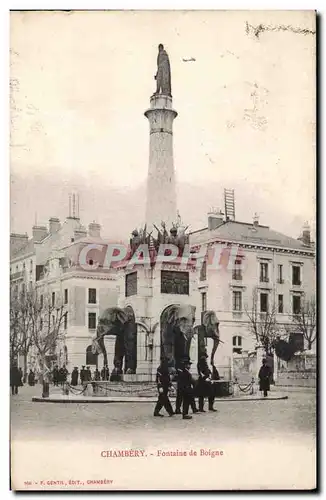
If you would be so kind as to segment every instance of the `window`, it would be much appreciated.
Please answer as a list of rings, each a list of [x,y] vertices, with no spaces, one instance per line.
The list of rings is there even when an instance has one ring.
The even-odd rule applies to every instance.
[[[29,290],[32,291],[33,283],[32,281],[29,281]]]
[[[65,331],[67,329],[68,317],[68,313],[66,312],[64,316],[64,327]]]
[[[40,295],[40,306],[42,309],[43,305],[43,295]]]
[[[283,295],[278,295],[278,313],[283,313],[284,311],[283,299]]]
[[[25,261],[23,264],[23,269],[24,271],[26,266],[25,265]]]
[[[268,311],[268,294],[266,293],[261,293],[260,296],[260,312],[265,313],[269,312]]]
[[[236,260],[235,263],[235,265],[232,271],[232,279],[235,280],[242,280],[242,270],[240,266],[241,266],[241,260]]]
[[[75,240],[72,236],[71,241],[72,242],[76,241]]]
[[[55,292],[52,292],[52,307],[56,306],[55,305]]]
[[[64,292],[64,304],[68,304],[68,289],[65,289]]]
[[[25,292],[25,283],[22,283],[21,287],[21,291],[23,295]]]
[[[91,329],[96,329],[96,313],[88,313],[88,328]]]
[[[206,311],[207,309],[207,296],[206,292],[202,292],[201,294],[202,306],[202,312]]]
[[[200,273],[200,281],[205,281],[207,278],[207,263],[205,259],[202,264],[202,265]]]
[[[125,296],[128,297],[133,295],[137,295],[137,271],[132,273],[126,274],[125,279]]]
[[[269,281],[268,274],[268,263],[260,263],[260,281],[263,282],[267,282]]]
[[[238,354],[242,354],[242,337],[240,336],[233,336],[232,342],[233,346],[233,353]]]
[[[280,264],[278,266],[278,283],[284,283],[283,274],[283,266],[284,265]]]
[[[40,322],[40,330],[44,329],[43,328],[43,320],[41,317]]]
[[[54,326],[55,322],[55,317],[56,316],[52,315],[52,323]]]
[[[88,291],[88,303],[91,304],[96,304],[96,289],[92,288],[89,288]]]
[[[34,261],[30,260],[30,273],[34,272],[33,271],[33,262]]]
[[[293,307],[293,314],[300,314],[301,310],[301,296],[299,295],[293,295],[292,305]]]
[[[301,285],[301,267],[297,265],[293,265],[292,268],[292,284],[295,285]]]
[[[242,292],[240,291],[233,291],[233,311],[241,311],[242,309]]]

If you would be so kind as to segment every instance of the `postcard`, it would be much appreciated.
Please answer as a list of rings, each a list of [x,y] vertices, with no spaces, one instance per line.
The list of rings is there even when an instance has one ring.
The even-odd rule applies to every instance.
[[[11,489],[17,491],[177,491],[314,490],[316,486],[316,390],[318,346],[316,311],[316,11],[206,11],[196,10],[10,11],[10,170],[11,192],[10,277],[10,349]]]

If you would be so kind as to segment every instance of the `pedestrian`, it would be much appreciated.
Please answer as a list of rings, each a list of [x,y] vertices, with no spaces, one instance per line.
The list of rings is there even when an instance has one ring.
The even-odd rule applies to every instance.
[[[86,381],[91,381],[92,379],[91,371],[89,366],[87,366],[86,371]]]
[[[74,367],[74,368],[71,374],[71,385],[73,386],[77,386],[78,384],[78,375],[79,377],[78,367]]]
[[[199,412],[205,412],[204,405],[206,396],[208,399],[209,407],[209,411],[216,412],[213,406],[215,398],[211,381],[211,377],[212,373],[208,366],[207,361],[208,355],[204,353],[200,358],[197,365],[198,375],[198,394],[199,408]]]
[[[194,398],[194,393],[195,381],[192,376],[190,372],[191,362],[189,358],[185,358],[182,371],[179,375],[180,380],[179,381],[181,394],[183,403],[182,406],[182,419],[192,419],[192,416],[188,415],[189,407],[193,398]]]
[[[183,401],[182,380],[183,364],[181,364],[181,367],[177,368],[177,388],[176,403],[175,414],[180,414],[182,413],[181,409]],[[190,394],[192,395],[189,395],[190,400],[190,404],[193,413],[198,413],[199,410],[197,409],[195,400],[194,395],[195,394]]]
[[[21,388],[24,384],[23,383],[23,377],[24,379],[23,375],[23,371],[21,367],[19,367],[20,381],[19,385]]]
[[[158,399],[154,411],[154,417],[161,417],[165,416],[159,413],[163,406],[167,412],[170,417],[174,415],[173,409],[169,399],[168,394],[169,390],[173,390],[173,386],[171,380],[168,368],[168,364],[166,359],[161,359],[161,363],[157,370],[156,376],[156,380],[158,392]]]
[[[58,372],[58,383],[62,386],[64,382],[64,376],[65,374],[63,366],[62,368],[61,366]]]
[[[83,364],[82,367],[80,371],[80,378],[81,384],[82,386],[85,380],[86,375],[85,371],[86,373],[85,367]]]
[[[96,368],[94,372],[94,380],[96,381],[100,381],[101,379],[101,375],[98,369]]]
[[[29,386],[34,386],[35,384],[35,375],[32,369],[30,369],[28,376],[28,382]]]
[[[21,376],[18,368],[16,363],[15,363],[11,366],[10,371],[10,384],[12,392],[12,395],[17,395],[18,393],[18,388],[20,385],[20,380]]]
[[[262,360],[262,365],[259,371],[258,377],[259,379],[259,390],[263,392],[265,398],[268,396],[268,391],[270,391],[270,380],[272,375],[272,371],[267,364],[266,358]]]
[[[54,386],[57,386],[59,382],[59,372],[58,365],[55,365],[52,372],[52,378]]]

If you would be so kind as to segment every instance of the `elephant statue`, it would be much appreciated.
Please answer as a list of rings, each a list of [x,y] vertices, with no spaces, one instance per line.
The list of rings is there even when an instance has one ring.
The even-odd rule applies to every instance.
[[[112,335],[116,336],[114,357],[114,368],[111,374],[112,379],[118,379],[123,373],[136,373],[137,361],[137,328],[133,311],[131,307],[127,307],[123,309],[116,307],[110,307],[101,314],[98,321],[97,331],[97,335],[93,342],[94,351],[102,353],[104,358],[104,365],[108,366],[107,354],[104,342],[104,337],[108,335]]]
[[[202,316],[202,325],[195,327],[195,332],[198,336],[198,357],[200,358],[201,355],[206,354],[206,349],[205,338],[213,338],[213,346],[211,354],[210,361],[211,365],[214,366],[214,359],[216,351],[220,342],[219,322],[215,312],[213,311],[205,311]]]
[[[162,313],[161,322],[161,349],[162,357],[168,361],[169,367],[177,369],[182,363],[182,359],[187,356],[189,356],[190,345],[194,334],[193,326],[195,321],[195,306],[188,305],[184,306],[176,305],[171,305]]]

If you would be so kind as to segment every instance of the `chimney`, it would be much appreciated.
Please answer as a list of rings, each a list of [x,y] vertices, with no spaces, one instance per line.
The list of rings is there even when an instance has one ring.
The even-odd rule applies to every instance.
[[[80,228],[74,230],[74,237],[75,241],[76,241],[87,236],[87,232],[85,228],[82,226],[78,227]]]
[[[20,248],[21,248],[27,244],[28,242],[28,237],[27,233],[24,234],[12,233],[10,235],[10,252],[14,252]]]
[[[310,226],[307,224],[309,223],[305,223],[303,227],[302,237],[301,240],[305,245],[310,246],[311,244],[311,239]]]
[[[49,233],[52,234],[56,233],[57,231],[61,229],[61,226],[59,218],[53,217],[52,216],[49,220]]]
[[[48,236],[48,234],[46,226],[40,226],[34,225],[32,229],[33,233],[33,241],[36,242],[41,242],[44,238]]]
[[[89,224],[88,229],[88,233],[90,237],[94,237],[99,238],[101,237],[100,234],[101,227],[100,224],[99,224],[94,221],[93,222]]]
[[[216,209],[212,208],[208,214],[208,228],[210,231],[215,229],[219,227],[219,226],[223,224],[223,219],[224,215],[221,210]]]

